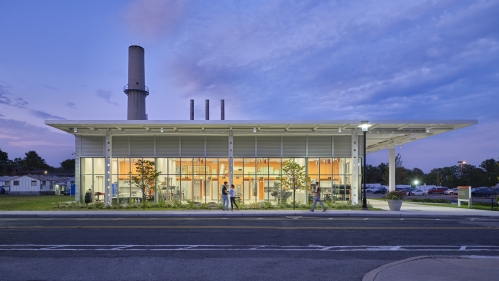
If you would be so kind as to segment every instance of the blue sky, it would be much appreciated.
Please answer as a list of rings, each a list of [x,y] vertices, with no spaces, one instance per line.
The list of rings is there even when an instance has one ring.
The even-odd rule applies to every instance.
[[[212,119],[219,116],[219,99],[225,99],[227,120],[392,120],[477,119],[478,125],[418,141],[396,149],[407,169],[417,167],[428,173],[432,168],[455,165],[461,159],[478,166],[484,159],[499,158],[499,111],[497,103],[499,87],[499,1],[318,1],[235,0],[231,1],[174,1],[132,0],[126,1],[0,0],[0,148],[11,157],[24,157],[25,151],[36,150],[50,165],[57,166],[74,153],[74,137],[43,125],[46,119],[89,120],[126,120],[127,100],[122,90],[127,81],[127,54],[129,45],[136,44],[145,47],[146,83],[151,92],[146,101],[149,120],[189,120],[189,99],[196,100],[196,119],[204,119],[204,99],[210,99]],[[375,165],[388,161],[386,150],[368,156],[368,163]]]

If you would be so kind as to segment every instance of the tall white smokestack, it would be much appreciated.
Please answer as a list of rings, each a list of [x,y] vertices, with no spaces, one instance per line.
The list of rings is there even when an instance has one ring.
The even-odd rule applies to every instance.
[[[128,97],[128,101],[127,120],[147,120],[145,97],[149,95],[149,91],[145,84],[144,47],[133,45],[129,47],[128,68],[128,84],[123,88]]]

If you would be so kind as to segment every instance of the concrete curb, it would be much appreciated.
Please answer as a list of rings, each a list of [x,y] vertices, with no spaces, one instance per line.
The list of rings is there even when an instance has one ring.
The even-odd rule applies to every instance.
[[[480,265],[483,261],[483,259],[495,259],[499,260],[499,257],[495,256],[464,255],[459,256],[437,255],[432,256],[419,256],[406,259],[386,264],[379,267],[371,271],[364,275],[362,281],[375,281],[379,274],[385,271],[389,271],[394,267],[425,259],[441,260],[446,259],[458,260],[459,259],[469,259],[470,266],[473,267]],[[477,280],[484,280],[490,277],[488,276],[476,276]],[[456,273],[459,274],[460,270],[467,270],[459,268]],[[390,278],[390,280],[396,280],[399,278],[395,277],[395,279]],[[446,279],[439,279],[437,280],[448,280]],[[494,276],[490,276],[493,278],[495,277],[495,273]],[[425,270],[431,270],[430,268]],[[429,278],[432,276],[426,276]],[[410,266],[409,264],[405,266]],[[434,280],[433,278],[429,280]],[[386,275],[383,277],[386,278]]]
[[[394,262],[383,265],[371,271],[364,275],[362,281],[374,281],[379,273],[386,270],[390,269],[391,267],[410,262],[422,259],[431,259],[434,257],[430,256],[416,256],[418,257],[414,257]]]
[[[131,218],[135,217],[140,218],[157,218],[180,217],[197,217],[201,218],[206,217],[289,217],[287,216],[312,218],[315,217],[327,217],[332,218],[336,217],[369,218],[430,218],[434,219],[445,218],[454,218],[458,219],[471,218],[498,218],[495,216],[488,216],[480,214],[439,214],[417,213],[394,213],[390,212],[382,213],[371,213],[364,211],[357,213],[336,211],[329,211],[325,212],[313,213],[306,211],[301,212],[281,211],[275,211],[247,212],[243,211],[231,212],[214,211],[200,212],[194,212],[190,211],[182,212],[175,211],[175,212],[162,211],[152,212],[145,211],[141,212],[135,212],[131,213],[126,211],[94,211],[90,212],[68,211],[63,212],[53,211],[42,212],[32,211],[6,211],[0,212],[0,218],[105,218],[118,217]]]

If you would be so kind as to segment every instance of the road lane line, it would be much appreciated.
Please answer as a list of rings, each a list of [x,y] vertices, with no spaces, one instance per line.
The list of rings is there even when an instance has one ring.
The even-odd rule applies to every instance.
[[[311,245],[306,246],[292,245],[60,245],[14,244],[12,245],[0,245],[0,251],[232,251],[237,250],[260,251],[314,251],[318,250],[325,251],[339,251],[343,252],[348,251],[383,251],[387,252],[391,251],[420,252],[429,251],[450,252],[454,252],[458,251],[463,252],[499,252],[499,246],[456,246],[426,245],[382,246],[374,246],[364,245],[360,246],[342,245],[331,246]]]
[[[405,227],[385,227],[377,226],[373,227],[359,226],[328,226],[324,227],[314,226],[295,226],[291,227],[281,226],[236,226],[232,225],[228,226],[184,226],[146,225],[141,226],[139,225],[126,226],[114,225],[106,225],[100,226],[96,225],[84,226],[77,225],[79,226],[6,226],[0,227],[0,229],[82,229],[143,229],[156,229],[154,228],[163,229],[281,229],[285,230],[288,229],[292,230],[297,229],[336,229],[343,230],[341,229],[352,230],[488,230],[499,229],[498,227],[487,227],[483,226],[477,227]]]

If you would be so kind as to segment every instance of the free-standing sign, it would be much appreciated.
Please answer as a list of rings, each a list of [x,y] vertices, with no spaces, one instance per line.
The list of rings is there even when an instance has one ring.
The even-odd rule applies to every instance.
[[[461,205],[461,201],[465,201],[468,202],[468,208],[471,208],[471,204],[472,199],[471,194],[471,186],[458,186],[458,207],[462,206]]]

